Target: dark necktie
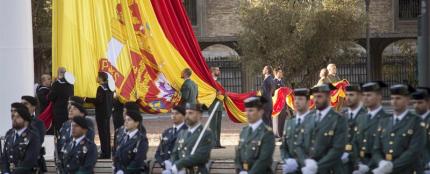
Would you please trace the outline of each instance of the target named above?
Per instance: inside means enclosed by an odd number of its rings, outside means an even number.
[[[71,149],[73,150],[75,148],[76,144],[76,140],[72,142],[72,148]]]
[[[398,119],[397,117],[394,122],[394,125],[398,124],[400,121],[399,117]]]
[[[348,119],[353,120],[354,116],[353,118],[354,115],[353,112],[350,112],[350,118]]]
[[[252,135],[253,130],[252,127],[249,127],[248,132],[248,138],[251,134]]]
[[[15,143],[18,139],[19,137],[19,134],[17,133],[15,133],[15,137],[14,141]]]
[[[371,120],[372,118],[372,114],[368,113],[367,116],[368,116],[368,120]]]
[[[174,129],[173,133],[176,134],[177,130],[177,128],[175,126]]]
[[[321,121],[322,115],[320,112],[318,112],[317,117],[317,123],[319,123]]]
[[[299,118],[298,117],[297,126],[300,126],[301,124],[301,118]]]

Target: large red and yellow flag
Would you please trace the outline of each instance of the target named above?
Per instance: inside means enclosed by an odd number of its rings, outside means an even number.
[[[62,66],[75,75],[75,95],[90,97],[95,96],[97,86],[96,81],[97,71],[107,71],[115,80],[117,96],[124,101],[138,101],[146,113],[160,113],[167,112],[179,99],[178,92],[183,82],[179,75],[184,68],[189,68],[194,72],[191,78],[198,86],[199,94],[198,99],[200,103],[210,105],[216,97],[222,98],[228,114],[234,122],[245,122],[243,99],[256,93],[237,94],[227,92],[213,80],[203,56],[183,6],[181,0],[110,0],[106,1],[98,0],[53,0],[53,60],[52,65],[53,71]],[[219,91],[226,96],[216,96],[216,91]]]

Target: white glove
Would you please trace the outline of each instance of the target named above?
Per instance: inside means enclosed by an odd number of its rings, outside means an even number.
[[[165,160],[164,163],[166,171],[167,170],[171,170],[172,168],[172,162],[169,160]]]
[[[424,174],[430,174],[430,170],[426,170],[425,169]]]
[[[341,159],[344,164],[347,163],[348,163],[349,159],[349,153],[344,152],[341,157]]]
[[[172,171],[170,170],[166,170],[168,169],[164,170],[163,169],[162,174],[172,174]]]
[[[248,174],[248,172],[246,171],[240,171],[239,174]]]
[[[283,167],[283,172],[284,174],[291,173],[297,171],[298,167],[298,164],[296,160],[291,158],[287,158],[289,159],[286,159],[284,164]]]
[[[372,171],[375,174],[387,174],[392,172],[393,166],[392,162],[390,161],[383,160],[379,162],[378,167],[379,168],[377,168]]]
[[[301,169],[303,174],[316,174],[318,170],[318,166],[316,161],[312,159],[307,159],[303,162],[305,162],[305,167],[304,167]]]
[[[183,169],[179,171],[178,170],[176,166],[177,165],[173,165],[172,169],[172,173],[175,174],[186,174],[186,173],[185,169]]]
[[[353,174],[364,174],[368,172],[369,171],[369,167],[368,166],[363,164],[359,164],[358,166],[358,170],[353,171]]]
[[[120,170],[115,173],[117,174],[123,174],[125,173],[121,170]]]

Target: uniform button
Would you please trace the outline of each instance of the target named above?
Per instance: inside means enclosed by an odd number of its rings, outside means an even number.
[[[365,143],[368,141],[365,139],[362,141]]]
[[[393,153],[393,150],[391,149],[390,148],[389,153]]]
[[[185,154],[183,154],[182,157],[185,158]]]
[[[366,147],[362,147],[362,150],[366,150]]]
[[[393,133],[391,133],[391,136],[394,137],[396,135]]]
[[[389,144],[392,145],[393,143],[393,141],[390,141]]]

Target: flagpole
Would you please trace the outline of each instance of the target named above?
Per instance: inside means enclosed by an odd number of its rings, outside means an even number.
[[[220,104],[220,101],[217,100],[215,105],[206,123],[205,124],[205,125],[196,142],[193,147],[192,152],[191,150],[191,154],[192,156],[195,152],[203,136],[211,121],[214,115],[214,114],[218,108]]]
[[[0,90],[0,96],[2,97],[0,101],[0,114],[1,118],[0,125],[0,135],[5,135],[6,131],[11,128],[10,109],[8,106],[13,102],[20,101],[20,97],[23,95],[34,95],[34,73],[33,48],[31,1],[27,0],[2,0],[0,7],[0,62],[0,78],[4,83]]]

